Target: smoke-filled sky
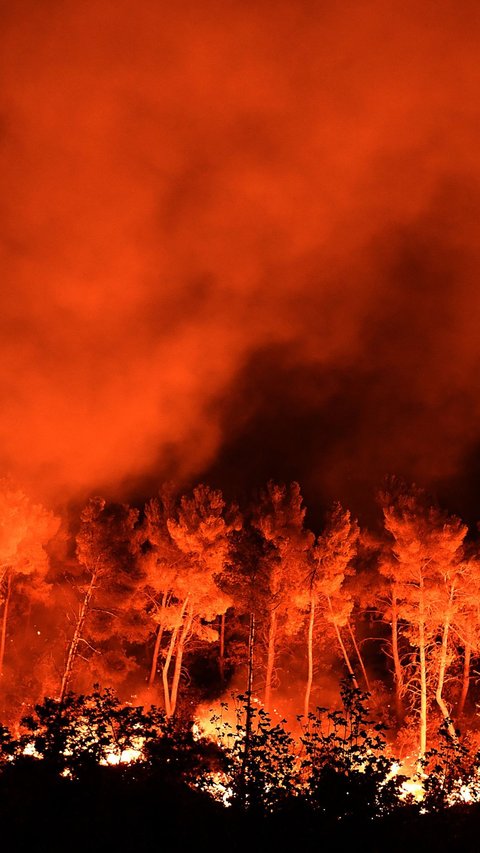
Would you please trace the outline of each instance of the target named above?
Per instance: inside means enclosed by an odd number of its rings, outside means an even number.
[[[168,476],[188,484],[203,479],[238,493],[271,478],[299,480],[313,508],[338,497],[360,514],[384,475],[394,472],[439,491],[447,507],[480,516],[480,265],[480,6],[476,0],[354,0],[335,3],[303,0],[179,0],[11,0],[0,12],[2,202],[1,207],[0,467],[52,502],[100,491],[112,496],[137,497]]]

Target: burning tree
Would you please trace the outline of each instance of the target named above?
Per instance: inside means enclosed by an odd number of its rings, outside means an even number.
[[[129,604],[137,583],[136,556],[139,541],[134,529],[138,519],[138,511],[125,505],[107,505],[103,498],[96,497],[89,500],[81,515],[81,524],[76,539],[76,552],[81,575],[75,582],[76,593],[81,596],[73,622],[73,632],[68,646],[59,694],[60,702],[64,698],[72,677],[77,659],[80,655],[80,647],[91,654],[97,651],[92,644],[96,637],[112,637],[122,631],[119,615]]]
[[[462,716],[470,687],[472,658],[480,652],[480,600],[479,596],[480,580],[480,560],[478,556],[476,546],[470,546],[469,550],[463,563],[458,592],[458,596],[455,602],[455,618],[453,628],[456,641],[456,647],[457,659],[461,666],[461,684],[456,713],[458,718]]]
[[[159,497],[151,499],[145,506],[144,519],[141,532],[142,552],[139,559],[142,572],[142,581],[139,587],[138,606],[151,626],[155,637],[148,680],[149,687],[153,688],[158,669],[158,663],[165,631],[170,629],[171,615],[174,609],[175,591],[178,576],[187,571],[187,559],[172,539],[168,529],[168,520],[175,510],[175,501],[170,488],[165,488],[160,491]],[[166,705],[168,697],[164,698]]]
[[[220,588],[217,581],[224,568],[228,554],[230,532],[240,525],[240,517],[235,507],[227,509],[221,493],[202,485],[195,488],[191,497],[183,496],[177,506],[165,496],[148,503],[145,511],[146,523],[145,532],[149,545],[143,562],[146,569],[144,589],[146,607],[156,625],[156,637],[149,682],[153,684],[165,631],[168,635],[167,644],[163,650],[162,677],[165,708],[168,716],[173,716],[176,706],[185,648],[192,635],[211,642],[217,638],[217,633],[209,624],[230,606],[231,600]],[[174,660],[173,676],[169,671]]]
[[[294,617],[295,601],[295,592],[301,584],[308,571],[307,567],[308,553],[314,538],[312,533],[304,528],[304,518],[306,512],[298,483],[292,482],[289,488],[270,481],[265,492],[261,493],[259,504],[255,508],[252,522],[271,546],[269,562],[269,593],[267,607],[268,633],[264,701],[265,707],[270,710],[272,684],[277,651],[277,643],[279,631],[289,627],[288,622]]]
[[[362,536],[365,547],[374,555],[376,561],[375,568],[369,584],[363,586],[359,593],[361,597],[389,628],[389,638],[382,638],[382,648],[392,663],[396,719],[400,726],[404,720],[404,713],[405,677],[404,662],[409,659],[411,648],[404,634],[400,629],[401,625],[405,627],[401,621],[399,593],[396,577],[396,561],[391,551],[390,543],[386,543],[384,539],[367,533]]]
[[[450,718],[443,694],[451,627],[457,615],[460,591],[465,570],[462,547],[467,530],[458,518],[450,516],[436,506],[431,505],[425,492],[414,486],[408,488],[398,481],[392,481],[389,486],[380,496],[386,528],[391,537],[391,558],[382,563],[382,572],[392,583],[392,600],[395,604],[396,619],[391,623],[407,637],[411,648],[410,661],[411,676],[407,688],[413,696],[419,695],[419,744],[420,756],[426,752],[429,696],[434,691],[437,703],[445,719]],[[449,724],[453,736],[454,728]]]
[[[299,599],[308,612],[307,631],[307,648],[308,670],[304,702],[304,714],[308,717],[314,669],[313,654],[314,631],[318,610],[326,623],[332,626],[349,674],[352,678],[354,685],[358,688],[348,651],[341,634],[341,628],[347,624],[353,607],[353,599],[345,590],[344,582],[348,574],[352,573],[351,562],[356,552],[356,545],[358,537],[358,525],[351,517],[350,512],[337,503],[330,512],[323,532],[317,539],[314,546],[303,589]]]

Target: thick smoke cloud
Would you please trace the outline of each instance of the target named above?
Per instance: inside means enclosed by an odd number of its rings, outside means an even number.
[[[313,501],[339,497],[359,507],[365,492],[391,470],[453,492],[466,504],[480,424],[478,385],[480,299],[478,229],[480,206],[478,4],[447,2],[193,2],[17,0],[2,10],[1,37],[3,199],[0,232],[2,237],[0,466],[52,501],[101,490],[110,495],[136,495],[166,475],[182,480],[204,476],[242,487],[272,476],[300,478]]]

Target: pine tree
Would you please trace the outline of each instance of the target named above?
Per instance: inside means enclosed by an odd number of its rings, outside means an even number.
[[[267,543],[271,545],[269,564],[269,586],[267,642],[267,653],[264,700],[265,707],[270,710],[273,681],[279,633],[288,627],[288,620],[294,618],[295,600],[295,592],[308,572],[308,552],[313,542],[313,534],[304,528],[305,510],[299,484],[293,481],[288,488],[270,481],[266,490],[261,493],[259,502],[254,509],[252,523],[262,534]]]
[[[107,504],[104,498],[96,497],[89,500],[81,514],[81,524],[76,539],[76,553],[81,577],[74,582],[76,592],[79,597],[78,608],[73,621],[73,632],[69,642],[60,686],[59,699],[63,701],[71,681],[78,658],[84,659],[96,651],[92,643],[97,638],[108,639],[121,632],[120,612],[126,608],[135,591],[138,580],[136,555],[138,546],[138,538],[135,530],[138,519],[138,511],[126,505]],[[85,654],[80,655],[80,647]]]
[[[358,525],[351,517],[350,512],[336,503],[328,515],[323,532],[317,539],[314,545],[303,596],[306,601],[308,615],[307,646],[308,671],[304,702],[304,714],[308,716],[314,669],[313,660],[313,643],[315,622],[319,611],[323,619],[332,626],[349,674],[356,688],[358,687],[346,645],[342,637],[341,628],[347,625],[353,606],[353,598],[345,591],[345,579],[352,571],[351,562],[356,552],[356,545],[358,537]]]
[[[421,756],[425,753],[427,744],[428,709],[432,691],[445,719],[450,717],[442,696],[447,665],[448,644],[461,570],[462,546],[466,531],[459,519],[450,516],[432,503],[424,491],[414,486],[408,487],[400,481],[391,480],[386,490],[380,494],[386,530],[391,536],[391,559],[383,564],[383,573],[393,581],[398,614],[404,626],[403,630],[412,648],[411,663],[413,677],[410,683],[410,693],[418,690],[420,699],[419,716],[419,751]],[[438,653],[436,639],[439,635],[441,640]]]

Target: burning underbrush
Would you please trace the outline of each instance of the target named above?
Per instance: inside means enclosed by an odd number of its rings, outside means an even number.
[[[317,713],[299,719],[299,730],[293,735],[287,730],[284,719],[272,720],[259,701],[248,695],[238,696],[232,704],[222,702],[209,714],[203,711],[194,721],[167,717],[163,710],[122,704],[111,690],[97,691],[84,697],[69,693],[62,702],[47,698],[29,717],[25,717],[14,736],[5,726],[1,730],[0,756],[1,760],[0,784],[10,784],[16,773],[41,764],[47,777],[78,786],[102,774],[115,774],[125,785],[167,785],[204,796],[231,810],[268,816],[299,808],[323,820],[378,819],[407,808],[419,814],[480,802],[480,766],[477,753],[465,742],[451,739],[446,725],[439,733],[438,746],[421,757],[396,759],[393,745],[386,741],[383,724],[370,719],[366,694],[344,682],[341,693],[342,707],[338,710],[317,709]]]

